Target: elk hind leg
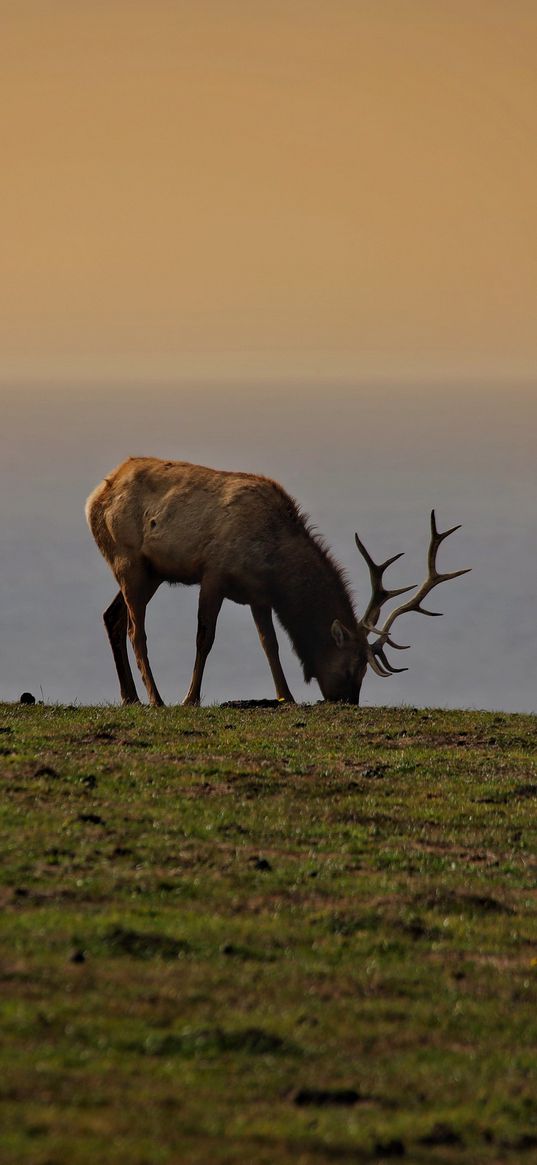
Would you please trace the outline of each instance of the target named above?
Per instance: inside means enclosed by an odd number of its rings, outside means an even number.
[[[152,578],[148,573],[138,575],[135,580],[131,578],[122,587],[128,613],[128,631],[138,667],[148,694],[150,703],[154,706],[163,706],[163,701],[158,690],[150,667],[147,650],[147,639],[145,629],[145,618],[147,605],[158,587],[161,580]]]
[[[140,703],[138,697],[128,657],[127,646],[128,610],[122,593],[120,590],[113,601],[104,613],[103,618],[114,658],[120,686],[121,697],[124,704]]]
[[[267,657],[275,685],[277,698],[291,703],[295,702],[286,680],[280,661],[278,643],[273,623],[271,610],[270,606],[252,604],[251,608],[253,617],[257,628],[261,644]]]

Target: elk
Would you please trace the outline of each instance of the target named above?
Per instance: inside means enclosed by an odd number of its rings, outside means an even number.
[[[286,631],[303,668],[305,680],[317,679],[324,700],[358,703],[362,682],[368,666],[381,677],[408,669],[393,667],[386,656],[386,648],[405,649],[390,637],[394,620],[411,611],[434,615],[421,605],[427,594],[437,585],[467,572],[438,573],[436,559],[439,546],[458,526],[439,533],[432,511],[427,577],[412,597],[391,611],[382,626],[377,626],[383,604],[415,587],[385,588],[384,571],[402,555],[398,554],[377,565],[356,534],[356,546],[369,567],[372,594],[362,619],[356,616],[346,576],[293,500],[279,484],[269,478],[248,473],[220,471],[180,461],[165,461],[150,457],[130,457],[99,483],[86,502],[86,518],[97,544],[114,575],[120,590],[103,615],[116,666],[123,704],[137,703],[138,697],[127,653],[127,633],[151,704],[163,704],[149,664],[145,628],[146,606],[162,582],[200,585],[195,663],[185,705],[199,704],[204,666],[214,641],[217,618],[224,599],[249,605],[272,673],[278,700],[294,702],[281,665],[272,611]]]

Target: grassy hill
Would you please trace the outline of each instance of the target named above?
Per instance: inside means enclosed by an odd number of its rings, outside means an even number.
[[[315,707],[168,709],[1,706],[0,767],[2,776],[1,995],[0,1121],[3,1165],[208,1165],[303,1165],[404,1159],[424,1163],[537,1162],[536,1050],[537,1042],[537,717],[428,710]]]

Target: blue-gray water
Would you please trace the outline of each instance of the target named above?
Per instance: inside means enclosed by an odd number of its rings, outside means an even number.
[[[411,643],[408,674],[383,680],[370,674],[364,687],[364,704],[397,703],[532,711],[537,705],[535,669],[537,553],[536,387],[435,386],[430,389],[381,386],[303,389],[295,386],[240,388],[49,388],[0,389],[0,699],[15,700],[25,688],[49,702],[105,702],[117,700],[116,674],[100,616],[115,592],[115,584],[86,527],[83,512],[85,497],[105,473],[129,454],[146,454],[196,461],[216,467],[257,471],[277,478],[300,501],[352,577],[361,611],[368,596],[368,573],[353,544],[356,529],[378,560],[403,549],[406,556],[392,568],[393,585],[420,582],[425,572],[429,509],[434,505],[442,528],[462,521],[464,527],[441,548],[440,564],[449,570],[472,565],[473,573],[435,590],[428,603],[445,614],[437,621],[411,614],[401,620],[397,639]],[[225,603],[206,670],[204,701],[273,696],[272,681],[248,610]],[[161,588],[150,605],[148,623],[149,654],[164,699],[176,703],[187,690],[194,654],[197,588]],[[292,690],[298,699],[319,699],[318,687],[304,685],[300,668],[280,628],[283,664]]]

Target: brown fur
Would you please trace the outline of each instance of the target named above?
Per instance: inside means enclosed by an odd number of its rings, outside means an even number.
[[[130,458],[109,474],[87,499],[86,517],[101,552],[112,569],[120,590],[104,617],[117,668],[123,701],[132,702],[138,699],[126,651],[127,629],[151,703],[162,704],[148,661],[144,624],[146,605],[162,582],[200,585],[196,662],[186,703],[199,702],[204,665],[213,642],[217,617],[224,598],[250,606],[270,665],[279,699],[293,700],[280,664],[272,616],[273,609],[285,628],[302,663],[306,680],[316,677],[325,698],[357,701],[367,662],[366,634],[357,622],[344,573],[309,526],[293,499],[275,482],[263,476],[215,470],[183,462],[164,461],[154,458]]]

